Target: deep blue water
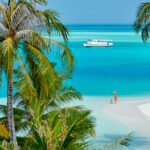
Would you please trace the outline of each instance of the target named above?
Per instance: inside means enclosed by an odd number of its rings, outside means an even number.
[[[118,31],[120,32],[125,31],[127,32],[134,31],[133,26],[134,25],[127,24],[129,25],[117,24],[78,24],[74,25],[74,24],[71,25],[72,24],[66,26],[71,30],[69,31],[75,31],[79,32],[77,31],[85,32],[89,31],[94,32],[92,31],[101,32],[106,32],[110,31],[114,32]]]

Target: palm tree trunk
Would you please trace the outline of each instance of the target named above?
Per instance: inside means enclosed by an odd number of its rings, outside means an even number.
[[[10,142],[14,144],[16,148],[17,146],[17,142],[15,130],[15,125],[14,121],[13,108],[12,100],[13,96],[13,71],[11,77],[11,78],[7,83],[7,107],[8,111],[7,109],[8,113],[8,125],[10,137]]]

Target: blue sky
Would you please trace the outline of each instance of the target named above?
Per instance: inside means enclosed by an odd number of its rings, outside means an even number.
[[[60,12],[62,22],[66,24],[75,24],[73,23],[80,24],[87,24],[85,23],[94,24],[110,24],[108,23],[117,24],[131,24],[134,22],[136,13],[137,6],[139,6],[139,4],[143,2],[147,2],[149,0],[48,0],[48,8],[51,8],[56,10]]]

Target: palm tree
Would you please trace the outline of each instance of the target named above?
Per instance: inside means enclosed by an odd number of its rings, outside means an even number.
[[[28,72],[28,68],[30,67],[27,63],[28,59],[25,59],[21,56],[23,55],[27,58],[30,53],[30,58],[36,63],[38,71],[44,76],[46,71],[51,77],[50,77],[52,88],[56,83],[59,84],[59,79],[53,67],[53,65],[45,55],[45,53],[49,53],[51,49],[50,48],[55,46],[59,51],[62,50],[60,54],[61,56],[61,60],[69,64],[71,69],[73,62],[73,57],[69,49],[64,45],[57,41],[47,38],[42,37],[40,33],[47,33],[50,35],[54,34],[61,35],[66,43],[68,39],[68,31],[66,27],[59,21],[58,17],[59,17],[58,13],[52,10],[39,10],[34,7],[36,3],[42,5],[46,4],[46,0],[33,0],[29,1],[25,0],[11,0],[9,5],[3,2],[1,3],[0,8],[0,15],[1,13],[0,22],[0,43],[1,41],[0,50],[0,74],[4,71],[7,77],[7,91],[8,125],[10,137],[10,141],[14,144],[17,145],[13,112],[12,100],[13,94],[13,80],[19,76],[14,76],[14,69],[23,70],[19,77],[21,77],[20,81],[26,81],[26,84],[20,84],[20,88],[22,91],[26,89],[26,95],[28,95],[27,99],[33,98],[36,94],[33,84],[30,79],[30,76]]]
[[[134,26],[136,32],[139,33],[139,32],[142,28],[142,40],[145,42],[148,40],[149,36],[150,20],[149,18],[150,14],[150,3],[148,2],[146,3],[142,3],[137,10],[136,20]]]
[[[37,115],[42,116],[45,112],[45,110],[50,111],[58,109],[63,106],[67,103],[74,100],[80,100],[82,99],[81,94],[77,91],[71,86],[67,86],[66,87],[65,82],[69,77],[70,79],[70,73],[68,74],[69,73],[58,74],[60,81],[59,87],[56,86],[54,90],[52,92],[51,88],[51,84],[45,86],[45,90],[43,90],[44,86],[43,88],[42,76],[40,72],[36,73],[36,71],[35,73],[36,67],[30,67],[29,71],[30,75],[31,78],[30,78],[34,86],[34,89],[36,89],[37,94],[34,98],[29,100],[27,99],[26,90],[23,91],[18,89],[18,93],[14,96],[13,101],[15,105],[15,107],[13,108],[15,124],[15,128],[16,132],[22,132],[20,131],[26,132],[31,128],[30,123],[33,118],[33,116]],[[4,115],[0,119],[2,125],[6,126],[8,125],[7,112],[7,106],[3,105],[0,105],[0,113]],[[48,76],[44,78],[46,83],[49,81],[49,76]],[[43,107],[41,107],[42,103],[44,106],[41,113],[39,110]],[[20,86],[19,80],[16,84],[16,88],[19,84]],[[48,91],[49,98],[47,97],[47,93]],[[34,112],[34,115],[30,113]],[[38,80],[40,82],[37,84]],[[24,81],[25,82],[23,85],[27,83]],[[34,65],[34,63],[31,64]]]
[[[51,89],[51,84],[47,85],[47,90],[43,90],[42,86],[43,82],[40,82],[38,78],[42,79],[42,75],[41,72],[36,72],[36,67],[34,63],[31,63],[32,67],[30,67],[29,71],[32,82],[36,89],[38,93],[34,98],[29,100],[25,98],[28,96],[23,93],[27,91],[25,90],[23,91],[18,89],[18,92],[15,97],[16,106],[14,109],[14,115],[16,126],[16,131],[28,131],[28,138],[26,137],[23,145],[25,149],[45,149],[49,150],[53,149],[53,150],[57,149],[61,150],[66,149],[86,149],[90,147],[88,140],[89,137],[94,136],[95,132],[94,131],[94,125],[95,127],[94,118],[90,116],[91,112],[79,106],[75,107],[68,107],[62,108],[64,104],[74,99],[81,99],[80,93],[76,91],[73,87],[67,87],[64,83],[66,79],[70,78],[70,74],[58,74],[61,82],[59,87],[56,86],[52,94]],[[3,123],[3,125],[7,125],[7,106],[0,105],[1,112],[5,115],[0,119]],[[49,79],[49,76],[44,78],[46,83]],[[50,93],[48,100],[46,92]],[[16,86],[21,84],[18,81]],[[38,80],[39,84],[36,84]],[[28,147],[24,146],[28,144]]]
[[[89,149],[90,145],[88,141],[88,138],[95,135],[94,128],[95,125],[93,117],[89,116],[91,112],[80,107],[72,107],[68,108],[65,108],[54,110],[48,113],[44,114],[43,115],[44,118],[48,118],[43,121],[42,120],[39,116],[40,115],[32,115],[34,116],[32,122],[32,129],[30,133],[31,141],[29,145],[31,145],[29,149],[49,150],[53,149],[54,150],[82,150]],[[41,108],[37,110],[43,110]],[[38,114],[42,114],[41,112]]]
[[[26,123],[28,126],[28,135],[24,140],[22,147],[25,147],[21,149],[37,149],[41,150],[45,149],[50,150],[62,150],[66,149],[79,150],[83,149],[84,150],[90,148],[90,145],[88,141],[88,138],[95,135],[94,129],[95,125],[95,121],[93,117],[91,117],[91,113],[90,111],[78,106],[79,107],[68,107],[51,110],[49,112],[45,112],[46,108],[45,104],[41,101],[34,101],[34,102],[29,108],[28,107],[30,116],[32,116],[30,120],[26,121]],[[19,111],[23,113],[25,111]]]

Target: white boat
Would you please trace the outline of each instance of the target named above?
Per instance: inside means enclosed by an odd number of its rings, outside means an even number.
[[[109,47],[113,46],[112,40],[88,40],[88,42],[87,43],[83,43],[84,46],[87,47]]]

